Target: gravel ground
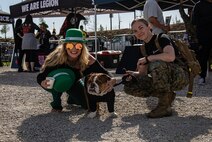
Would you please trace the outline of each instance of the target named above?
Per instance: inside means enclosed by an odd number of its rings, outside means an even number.
[[[0,142],[58,142],[81,141],[95,141],[128,142],[130,141],[137,142],[211,142],[212,140],[212,73],[211,71],[207,81],[207,85],[203,86],[199,86],[195,85],[194,96],[191,98],[186,98],[186,89],[178,92],[173,108],[175,109],[173,116],[164,118],[154,119],[147,119],[144,114],[148,112],[158,104],[156,98],[149,98],[145,99],[126,95],[123,91],[123,86],[121,85],[116,87],[116,98],[115,109],[118,114],[118,118],[109,118],[106,109],[106,105],[103,103],[100,104],[101,112],[101,116],[93,119],[86,118],[86,111],[80,108],[67,106],[66,101],[66,95],[63,95],[63,100],[64,112],[60,113],[50,113],[51,108],[49,104],[51,101],[51,96],[48,92],[43,90],[36,82],[36,77],[37,73],[19,73],[7,67],[0,67]],[[119,75],[114,75],[119,79],[122,77]]]

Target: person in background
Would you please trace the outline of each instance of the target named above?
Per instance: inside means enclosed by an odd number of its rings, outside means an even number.
[[[26,66],[28,72],[32,72],[36,71],[34,69],[35,63],[37,59],[36,57],[37,55],[37,42],[35,34],[34,34],[36,29],[37,30],[39,34],[40,30],[40,29],[33,21],[33,19],[31,15],[29,13],[26,17],[24,22],[21,27],[20,31],[23,31],[23,37],[22,46],[22,50],[25,52],[26,56],[25,62]]]
[[[59,34],[61,37],[62,35],[64,39],[65,37],[66,31],[71,28],[79,28],[80,21],[82,20],[86,20],[86,18],[82,15],[79,13],[74,13],[73,11],[67,15],[60,29]]]
[[[49,39],[54,40],[58,40],[58,38],[56,34],[56,29],[53,29],[51,36],[51,38]]]
[[[22,49],[22,43],[23,31],[20,30],[20,28],[22,24],[22,19],[17,19],[14,30],[14,34],[15,48],[15,52],[18,53],[18,61],[17,59],[18,63],[18,72],[23,72],[23,68],[22,66],[23,62],[22,64],[24,53]]]
[[[194,50],[197,54],[197,52],[199,49],[198,40],[196,35],[196,31],[194,26],[191,21],[192,9],[193,8],[188,8],[188,14],[185,13],[183,4],[183,0],[180,0],[180,4],[179,9],[180,14],[184,22],[186,30],[186,32],[183,38],[186,42],[187,41],[190,47],[190,49]]]
[[[197,3],[196,3],[193,9],[192,16],[192,24],[195,26],[196,30],[197,38],[200,46],[201,46],[197,53],[197,57],[199,61],[201,68],[202,72],[201,70],[199,81],[198,83],[199,85],[203,85],[206,83],[207,69],[208,62],[210,55],[210,54],[212,47],[212,40],[211,36],[212,30],[212,7],[212,0],[201,0]]]
[[[59,39],[56,34],[56,29],[53,29],[50,39],[52,41],[50,45],[50,50],[52,51],[57,47],[58,43],[57,39],[58,40]]]
[[[109,75],[112,75],[103,67],[102,67],[100,63],[89,53],[87,48],[85,44],[84,45],[85,40],[83,39],[83,35],[80,29],[72,28],[68,30],[67,30],[66,34],[65,39],[62,44],[58,45],[58,47],[52,52],[48,55],[42,67],[40,72],[37,77],[37,81],[43,88],[47,89],[48,87],[48,80],[46,80],[46,78],[50,72],[56,69],[67,68],[65,69],[70,69],[74,72],[76,77],[75,82],[72,86],[70,90],[66,91],[68,95],[67,103],[70,104],[74,104],[82,106],[82,108],[86,109],[88,108],[88,104],[86,102],[86,95],[84,90],[84,86],[81,80],[80,79],[85,76],[89,75],[89,74],[94,72],[101,73],[105,73]],[[54,112],[61,112],[63,108],[61,104],[61,97],[63,93],[55,91],[52,94],[53,100],[51,103],[53,113]],[[111,91],[111,87],[115,84],[116,80],[112,79],[108,84],[110,88],[109,89],[108,95],[113,97],[114,102],[115,100],[115,93],[113,88]]]
[[[46,54],[47,56],[50,52],[50,44],[49,40],[51,36],[51,32],[47,29],[48,27],[48,26],[45,22],[41,22],[43,23],[40,23],[40,31],[38,35],[37,33],[37,38],[39,38],[39,44],[40,44],[39,48],[39,52],[42,52]]]
[[[182,89],[187,86],[189,77],[188,72],[188,68],[184,62],[179,62],[175,58],[179,55],[176,48],[173,45],[171,41],[166,34],[162,34],[156,35],[153,34],[150,29],[149,24],[145,19],[137,19],[132,22],[131,26],[133,32],[137,38],[144,41],[144,46],[141,47],[141,52],[143,57],[139,59],[137,63],[137,67],[138,71],[127,71],[126,78],[127,76],[126,82],[124,86],[124,90],[127,94],[138,97],[150,97],[150,96],[158,98],[158,103],[157,107],[147,114],[147,117],[152,118],[159,118],[173,115],[172,114],[171,107],[176,95],[174,91]],[[155,41],[157,37],[161,50],[157,47],[157,43]]]
[[[170,26],[169,25],[165,25],[163,14],[161,9],[156,0],[146,0],[145,4],[144,5],[144,9],[143,14],[144,12],[144,18],[151,24],[152,32],[153,34],[166,33],[170,30]]]
[[[85,31],[83,26],[81,24],[80,26],[80,30],[82,31],[83,35],[84,38],[90,37],[89,36],[86,31]]]

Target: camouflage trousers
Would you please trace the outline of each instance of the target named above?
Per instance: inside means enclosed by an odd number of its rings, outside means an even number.
[[[124,86],[124,90],[127,94],[138,97],[145,97],[154,96],[158,97],[157,95],[166,93],[167,92],[171,92],[175,91],[180,90],[187,86],[189,82],[189,78],[188,71],[184,69],[180,66],[177,64],[173,63],[169,63],[161,61],[156,61],[148,64],[148,74],[146,75],[141,76],[137,77],[137,81],[128,81]]]

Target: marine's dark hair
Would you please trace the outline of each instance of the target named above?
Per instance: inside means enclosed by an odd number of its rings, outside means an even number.
[[[147,20],[146,20],[143,18],[138,18],[140,19],[136,19],[132,21],[131,26],[132,27],[135,22],[141,22],[145,24],[147,27],[149,25]]]
[[[31,15],[29,14],[28,14],[25,19],[25,22],[23,23],[29,24],[33,23],[33,20]]]

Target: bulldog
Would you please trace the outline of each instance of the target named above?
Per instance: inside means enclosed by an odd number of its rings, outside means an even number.
[[[113,86],[116,82],[116,79],[112,78],[108,75],[103,73],[92,73],[86,77],[86,90],[88,95],[88,99],[90,110],[91,111],[88,115],[89,118],[93,118],[96,117],[98,108],[99,108],[99,102],[105,102],[107,103],[107,107],[111,117],[116,117],[116,113],[114,112],[115,94],[113,87]]]

